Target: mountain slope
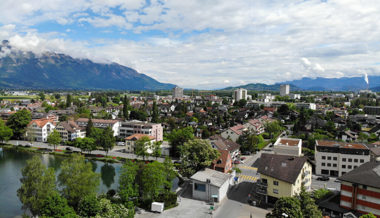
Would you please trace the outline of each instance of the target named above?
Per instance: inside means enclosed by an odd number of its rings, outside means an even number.
[[[169,84],[161,83],[144,74],[140,74],[136,70],[115,63],[109,64],[105,64],[95,63],[87,59],[75,59],[67,55],[48,52],[38,55],[31,52],[23,52],[12,49],[5,40],[4,41],[0,47],[0,88],[25,89],[96,89],[133,90],[160,90],[171,89],[175,85]]]

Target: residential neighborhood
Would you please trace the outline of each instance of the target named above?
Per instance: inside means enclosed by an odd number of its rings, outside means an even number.
[[[379,179],[380,175],[380,110],[376,109],[380,103],[380,97],[370,92],[348,93],[293,93],[285,84],[278,93],[258,93],[243,89],[234,90],[230,96],[225,92],[195,93],[176,86],[171,92],[161,93],[97,92],[25,92],[23,100],[18,93],[2,93],[0,115],[4,128],[0,129],[1,141],[17,146],[36,148],[53,153],[80,152],[89,157],[96,155],[105,158],[109,155],[123,163],[128,160],[157,161],[163,163],[166,157],[171,160],[180,183],[173,192],[175,205],[157,215],[148,208],[140,205],[135,217],[179,217],[175,214],[188,210],[189,205],[194,205],[195,215],[188,214],[181,217],[226,217],[224,213],[235,213],[242,217],[275,217],[281,201],[299,201],[307,195],[311,200],[313,217],[359,217],[368,213],[380,217]],[[6,134],[6,128],[11,129],[12,134]],[[58,142],[52,140],[57,132]],[[262,96],[272,96],[263,100]],[[246,205],[240,208],[235,204]]]

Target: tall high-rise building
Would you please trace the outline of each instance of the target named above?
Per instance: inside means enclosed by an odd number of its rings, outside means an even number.
[[[234,94],[233,98],[234,96],[235,101],[240,101],[242,99],[247,100],[247,90],[245,89],[240,88],[235,90],[234,89]]]
[[[290,85],[288,84],[283,84],[281,85],[280,86],[280,96],[285,96],[290,94]]]
[[[182,98],[183,96],[183,88],[181,88],[177,86],[172,89],[173,93],[172,94],[173,98]]]

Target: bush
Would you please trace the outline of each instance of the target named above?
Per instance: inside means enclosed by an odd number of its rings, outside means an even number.
[[[177,204],[177,197],[176,193],[167,191],[168,192],[159,195],[156,200],[158,202],[164,202],[165,209],[168,209],[176,206]]]
[[[270,134],[266,132],[261,134],[264,139],[270,139]]]
[[[313,198],[317,201],[319,201],[326,198],[332,194],[332,192],[327,189],[323,188],[316,190],[313,192]]]
[[[78,214],[81,216],[85,217],[89,217],[96,216],[100,211],[100,205],[98,200],[96,196],[94,195],[90,195],[85,197],[80,201],[78,208]]]

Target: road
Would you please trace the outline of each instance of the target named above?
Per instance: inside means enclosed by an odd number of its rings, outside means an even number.
[[[108,156],[125,158],[128,159],[140,159],[142,160],[143,158],[131,153],[123,153],[118,151],[125,148],[126,147],[120,146],[115,146],[112,150],[108,152]],[[45,148],[52,149],[53,147],[48,145],[47,143],[39,142],[33,142],[32,147],[41,148]],[[31,142],[26,141],[16,140],[11,140],[7,142],[9,143],[8,144],[16,145],[16,146],[29,144]],[[80,151],[80,149],[74,147],[68,146],[60,145],[55,148],[58,149],[63,150],[69,147],[74,151]],[[96,155],[101,155],[105,156],[107,152],[100,150],[95,150],[90,153]],[[145,160],[156,160],[160,162],[164,162],[164,158],[160,158],[156,159],[155,157],[145,157]]]

